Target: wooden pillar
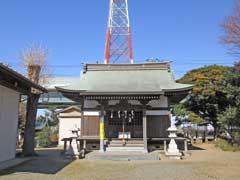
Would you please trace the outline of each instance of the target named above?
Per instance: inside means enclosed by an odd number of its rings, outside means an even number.
[[[84,136],[84,96],[81,100],[81,108],[80,106],[81,110],[81,124],[80,135],[81,137]]]
[[[83,141],[83,156],[84,158],[87,150],[87,140],[85,138]]]
[[[64,140],[64,155],[65,155],[67,148],[67,142],[68,141]]]
[[[104,146],[105,133],[104,130],[104,107],[102,104],[100,114],[100,132],[99,130],[100,134],[99,136],[100,138],[100,152],[104,152],[105,151]]]
[[[146,105],[143,105],[143,135],[144,147],[144,151],[148,152],[147,137],[147,122],[146,109]]]
[[[186,138],[184,141],[184,152],[187,153],[188,153],[188,143]]]

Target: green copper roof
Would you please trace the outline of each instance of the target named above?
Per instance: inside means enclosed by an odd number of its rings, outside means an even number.
[[[79,76],[73,77],[57,76],[59,77],[52,77],[46,78],[46,81],[42,84],[41,85],[49,91],[55,90],[56,85],[57,87],[59,86],[63,87],[68,86],[72,84],[74,84],[74,83],[79,81]]]
[[[57,87],[60,91],[65,92],[100,93],[109,93],[113,94],[124,93],[155,93],[174,92],[191,90],[193,86],[191,85],[181,84],[174,82],[173,74],[171,70],[167,68],[140,68],[136,69],[126,68],[124,71],[124,68],[108,68],[110,69],[103,68],[98,69],[94,69],[88,70],[84,73],[83,73],[78,81],[68,86],[61,87]]]

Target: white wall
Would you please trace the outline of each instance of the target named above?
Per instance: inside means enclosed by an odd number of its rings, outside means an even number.
[[[100,112],[98,111],[84,111],[84,116],[100,116]]]
[[[73,117],[75,116],[69,117],[68,118],[65,114],[65,116],[61,116],[61,114],[60,113],[59,120],[59,141],[58,145],[62,146],[65,143],[61,140],[64,138],[74,137],[73,136],[73,135],[71,131],[71,130],[78,129],[78,128],[81,129],[81,117],[79,116]]]
[[[19,97],[19,93],[0,85],[0,162],[15,158],[16,148],[16,139],[17,133],[18,117]]]

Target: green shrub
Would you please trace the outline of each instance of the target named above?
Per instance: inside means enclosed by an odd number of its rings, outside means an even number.
[[[50,128],[45,128],[40,132],[39,132],[37,137],[38,141],[38,146],[42,148],[45,148],[50,146],[51,145],[51,141],[50,138],[51,132]]]
[[[226,140],[220,139],[216,142],[216,147],[217,147],[223,150],[224,151],[231,151],[235,152],[236,151],[240,151],[240,146],[236,144],[233,144],[233,145]]]

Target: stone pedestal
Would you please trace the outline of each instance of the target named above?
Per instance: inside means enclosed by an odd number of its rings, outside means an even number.
[[[79,146],[77,142],[77,138],[73,138],[72,141],[69,146],[66,152],[66,155],[69,156],[76,157],[80,155],[79,148]]]
[[[80,153],[80,143],[79,145],[77,139],[79,136],[79,132],[80,130],[78,129],[74,129],[69,131],[73,132],[71,133],[74,135],[70,138],[72,139],[67,150],[65,154],[68,156],[77,157],[79,157]]]

